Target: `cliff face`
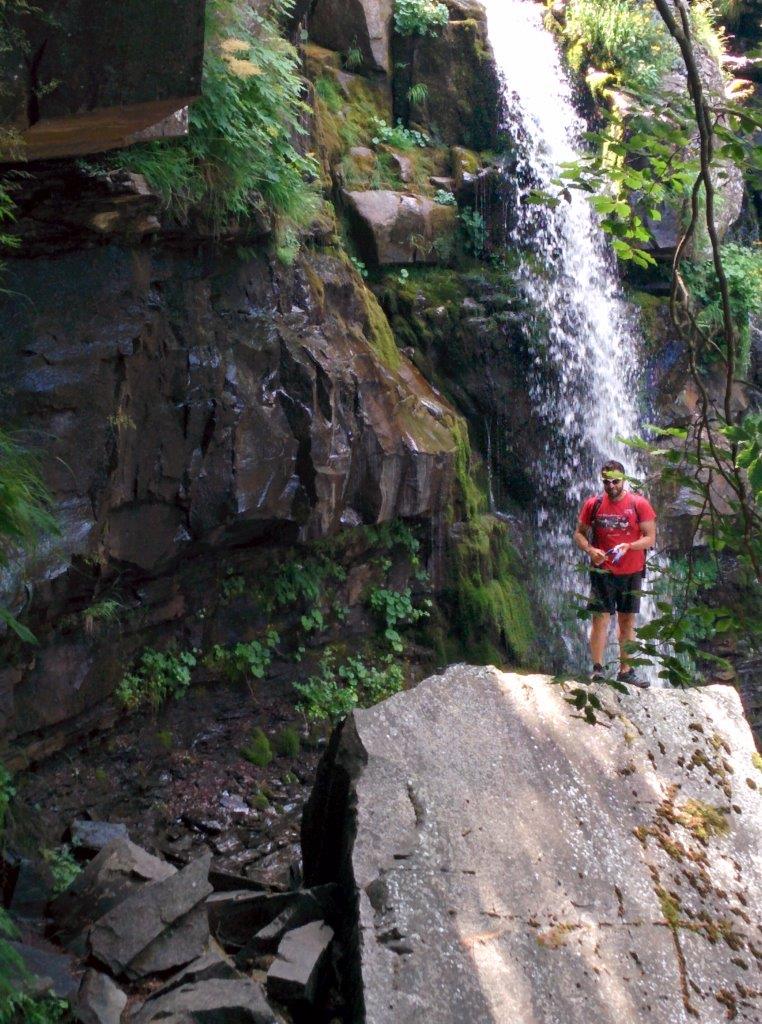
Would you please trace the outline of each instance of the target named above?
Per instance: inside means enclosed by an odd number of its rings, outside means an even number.
[[[425,553],[436,589],[447,577],[441,561],[446,529],[463,511],[468,460],[465,426],[452,407],[398,348],[386,316],[344,250],[331,210],[314,224],[293,267],[274,258],[270,222],[261,215],[222,242],[168,221],[156,196],[139,175],[96,173],[64,161],[33,165],[17,193],[17,248],[7,260],[0,349],[0,419],[44,451],[43,469],[63,531],[4,577],[6,603],[31,626],[40,643],[32,649],[6,639],[6,667],[0,670],[0,731],[28,756],[39,757],[114,714],[109,695],[148,643],[161,647],[169,637],[203,651],[216,639],[253,635],[260,624],[254,604],[208,619],[221,572],[260,574],[287,548],[401,517],[431,524]],[[326,187],[343,217],[349,143],[338,112],[324,100],[327,82],[345,94],[357,133],[369,136],[375,116],[392,125],[391,4],[356,4],[338,18],[321,2],[308,27],[336,49],[309,48],[306,65],[317,90],[311,139],[326,172]],[[415,182],[405,182],[405,154],[377,153],[386,167],[397,161],[387,194],[417,196],[434,243],[444,229],[451,247],[426,261],[451,260],[456,214],[431,202],[436,187],[426,175],[451,170],[451,137],[422,153]],[[354,75],[340,69],[344,54],[357,37],[365,64]],[[111,597],[118,602],[120,623],[113,628],[98,618],[98,609]],[[488,55],[471,46],[463,75],[476,77]],[[448,28],[484,45],[484,25]],[[346,600],[350,609],[361,604],[362,585],[350,583]],[[482,117],[497,121],[497,89]]]

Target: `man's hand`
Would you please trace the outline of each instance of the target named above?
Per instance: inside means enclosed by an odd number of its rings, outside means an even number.
[[[595,566],[600,566],[606,560],[606,553],[602,550],[591,546],[588,551],[589,556]]]

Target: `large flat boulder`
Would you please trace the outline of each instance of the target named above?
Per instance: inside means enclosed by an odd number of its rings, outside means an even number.
[[[351,214],[357,242],[363,256],[366,261],[382,265],[417,264],[434,264],[448,261],[453,256],[457,223],[457,211],[454,207],[441,205],[425,197],[387,190],[370,190],[366,191],[344,191],[344,197]]]
[[[505,674],[495,669],[456,666],[369,710],[354,712],[333,739],[305,817],[305,866],[308,885],[339,877],[355,910],[356,1010],[368,1024],[506,1024],[687,1024],[761,1020],[759,908],[762,904],[762,774],[753,762],[754,745],[735,690],[716,686],[683,692],[660,689],[623,695],[598,687],[602,710],[592,726],[565,699],[575,684],[556,685],[548,677]]]

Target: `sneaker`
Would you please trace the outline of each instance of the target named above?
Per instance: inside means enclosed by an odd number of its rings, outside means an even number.
[[[634,686],[639,688],[646,689],[650,687],[650,683],[646,680],[641,679],[637,677],[634,669],[632,668],[626,671],[620,671],[617,676],[617,681],[625,684]]]
[[[606,678],[604,671],[603,666],[599,664],[594,664],[593,667],[592,672],[589,677],[591,682],[597,682],[602,681]]]

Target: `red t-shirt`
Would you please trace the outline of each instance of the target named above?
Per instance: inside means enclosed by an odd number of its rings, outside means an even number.
[[[634,542],[642,537],[640,523],[654,521],[656,517],[654,509],[643,496],[626,491],[616,503],[604,494],[592,523],[593,508],[598,500],[598,496],[592,496],[586,500],[580,513],[579,520],[586,527],[592,527],[592,543],[595,547],[607,552],[618,544]],[[645,566],[645,551],[627,551],[617,564],[613,564],[609,557],[598,567],[617,575],[628,575],[642,572]]]

